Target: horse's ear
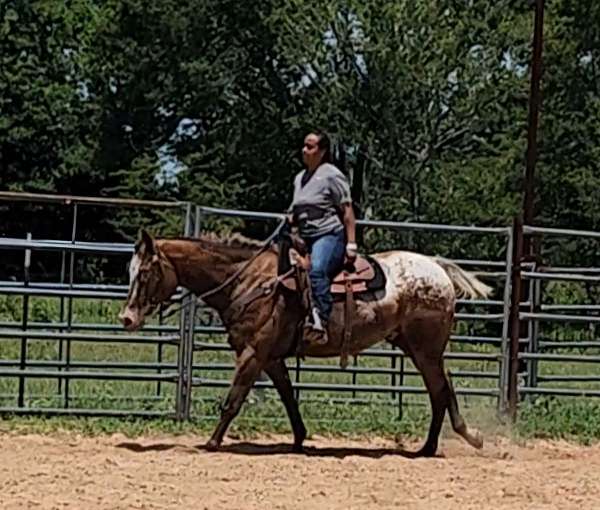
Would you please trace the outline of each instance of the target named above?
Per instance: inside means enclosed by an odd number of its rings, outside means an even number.
[[[156,243],[154,239],[151,234],[144,229],[141,229],[141,242],[144,249],[145,253],[152,255],[156,253]]]

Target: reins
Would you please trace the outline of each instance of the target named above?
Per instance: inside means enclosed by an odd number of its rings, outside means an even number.
[[[259,250],[249,259],[234,273],[223,282],[214,288],[204,292],[196,296],[196,301],[200,301],[221,291],[229,285],[243,273],[250,265],[254,260],[268,249],[272,242],[279,234],[286,222],[286,218],[283,218],[273,232],[263,243]],[[190,300],[183,302],[187,297],[194,293],[190,291],[186,291],[182,296],[175,301],[170,303],[164,308],[161,306],[162,311],[168,310],[167,313],[162,316],[164,319],[168,318],[190,306],[194,301]],[[178,306],[169,310],[173,305],[178,302],[182,303]]]

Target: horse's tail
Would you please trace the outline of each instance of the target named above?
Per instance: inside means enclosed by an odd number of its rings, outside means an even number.
[[[493,288],[480,281],[474,274],[464,270],[453,262],[442,257],[434,257],[435,262],[439,264],[446,272],[454,285],[457,297],[461,297],[465,296],[472,299],[481,298],[488,298],[493,291]]]

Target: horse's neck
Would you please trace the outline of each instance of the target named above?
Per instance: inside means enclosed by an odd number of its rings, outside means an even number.
[[[180,285],[188,289],[196,295],[200,295],[215,288],[232,276],[244,260],[236,251],[223,246],[220,250],[218,245],[210,245],[195,241],[181,240],[176,240],[162,243],[160,247],[173,265],[177,274]],[[227,286],[221,291],[207,300],[208,304],[218,309],[228,306],[233,286]]]

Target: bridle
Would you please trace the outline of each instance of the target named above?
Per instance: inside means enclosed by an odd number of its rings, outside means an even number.
[[[280,222],[272,233],[263,243],[259,250],[229,277],[223,282],[215,287],[197,295],[195,300],[187,300],[187,298],[194,293],[187,291],[180,297],[163,307],[164,301],[160,301],[152,306],[161,305],[161,315],[163,319],[168,318],[190,306],[196,301],[199,301],[216,294],[224,289],[240,276],[257,258],[269,248],[273,240],[279,235],[287,220],[286,218],[282,218]]]

